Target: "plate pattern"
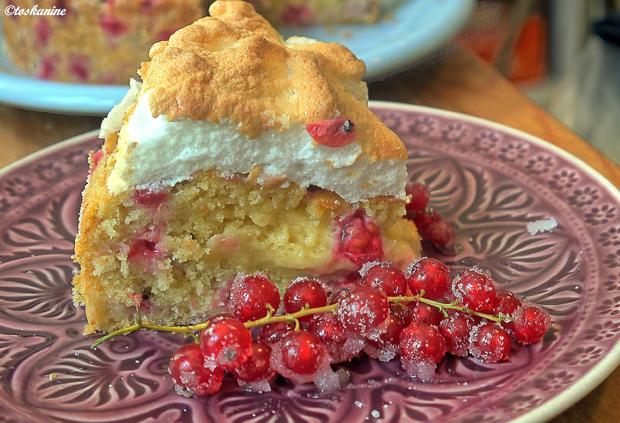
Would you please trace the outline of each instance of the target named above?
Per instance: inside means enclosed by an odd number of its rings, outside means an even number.
[[[167,359],[181,340],[169,335],[142,333],[114,340],[93,351],[89,347],[92,340],[81,335],[85,314],[71,304],[70,280],[74,269],[71,258],[82,188],[87,173],[86,155],[98,145],[94,135],[26,162],[0,177],[0,400],[1,422],[49,421],[78,422],[146,421],[281,422],[290,421],[325,422],[377,420],[396,423],[405,420],[486,423],[505,422],[540,407],[574,384],[606,356],[620,339],[620,224],[618,196],[581,167],[543,145],[463,116],[379,106],[374,111],[405,140],[410,150],[409,167],[411,178],[431,185],[434,205],[458,227],[458,255],[444,258],[456,270],[477,264],[491,271],[500,285],[512,289],[548,310],[554,318],[553,328],[540,344],[525,349],[515,345],[511,362],[490,366],[471,359],[446,359],[439,370],[436,383],[422,384],[404,378],[397,363],[382,364],[361,358],[347,366],[351,374],[351,385],[337,392],[320,394],[311,387],[278,383],[271,392],[259,396],[242,391],[229,381],[222,393],[204,400],[176,397],[166,375]],[[529,234],[526,223],[553,216],[560,224],[553,232]]]

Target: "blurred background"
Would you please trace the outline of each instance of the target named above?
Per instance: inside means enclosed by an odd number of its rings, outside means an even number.
[[[498,70],[532,99],[614,160],[620,163],[620,62],[620,0],[479,0],[468,24],[457,37],[457,41],[486,61],[493,64]]]

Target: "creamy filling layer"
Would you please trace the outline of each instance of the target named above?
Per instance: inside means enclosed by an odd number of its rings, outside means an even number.
[[[127,124],[121,129],[115,166],[107,181],[108,189],[113,193],[120,193],[137,187],[155,189],[162,186],[169,186],[190,178],[195,172],[205,170],[216,170],[222,177],[259,170],[258,183],[279,178],[294,182],[304,187],[317,186],[334,192],[350,203],[355,203],[379,196],[391,196],[404,199],[407,173],[405,160],[383,160],[370,162],[364,154],[360,145],[356,143],[337,148],[324,147],[315,143],[302,124],[293,124],[283,131],[267,130],[256,138],[250,139],[239,131],[237,125],[229,121],[213,122],[184,119],[170,121],[163,115],[152,117],[147,92],[139,98]],[[120,120],[116,117],[124,111],[119,107],[106,120],[104,135],[117,127]]]

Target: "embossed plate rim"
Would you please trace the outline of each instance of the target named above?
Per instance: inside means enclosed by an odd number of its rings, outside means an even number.
[[[436,116],[473,123],[497,130],[539,146],[564,159],[586,173],[600,184],[620,203],[620,191],[607,179],[585,162],[562,149],[544,140],[516,129],[484,119],[464,114],[427,107],[393,102],[370,101],[371,108],[398,110]],[[584,397],[605,379],[620,363],[620,343],[616,343],[612,349],[571,386],[541,405],[537,406],[515,419],[514,422],[521,423],[551,419],[561,413]],[[99,130],[94,130],[73,137],[45,148],[16,161],[0,169],[0,178],[21,166],[69,146],[97,138]]]
[[[616,343],[612,350],[570,387],[546,402],[513,420],[514,423],[545,421],[555,417],[583,398],[608,377],[620,364],[620,343]],[[606,178],[584,161],[555,145],[549,142],[517,129],[485,119],[460,113],[428,107],[395,102],[377,101],[370,101],[371,107],[418,112],[449,118],[454,118],[486,126],[525,140],[530,143],[539,145],[570,162],[585,172],[602,185],[620,202],[620,191]]]

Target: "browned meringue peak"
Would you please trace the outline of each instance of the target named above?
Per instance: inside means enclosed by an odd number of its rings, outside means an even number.
[[[342,45],[294,37],[284,42],[278,32],[247,3],[242,1],[216,1],[209,8],[210,15],[176,32],[169,40],[157,43],[150,50],[151,61],[143,63],[140,72],[144,82],[140,95],[149,91],[150,109],[154,116],[165,115],[168,120],[191,119],[215,122],[230,121],[239,125],[239,131],[252,138],[269,129],[284,130],[295,124],[304,124],[342,116],[352,120],[355,126],[356,138],[369,162],[388,159],[407,160],[406,150],[399,138],[367,108],[367,88],[362,79],[366,66]]]

